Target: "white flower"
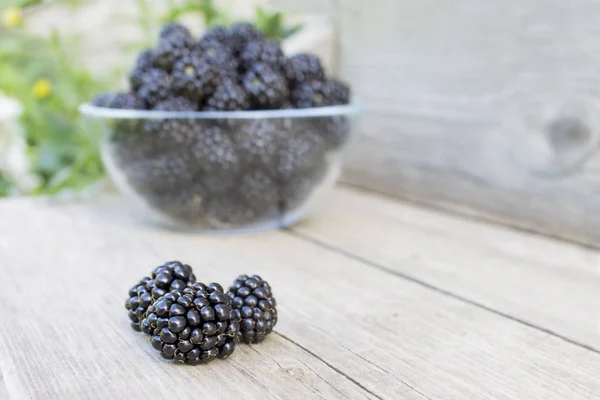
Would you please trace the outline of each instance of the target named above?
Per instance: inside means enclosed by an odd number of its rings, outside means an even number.
[[[24,137],[22,128],[19,123],[18,119],[22,112],[22,105],[18,102],[0,95],[0,170],[10,181],[14,183],[18,192],[22,193],[26,193],[36,188],[39,184],[39,178],[31,173],[31,168],[27,152],[27,145]]]

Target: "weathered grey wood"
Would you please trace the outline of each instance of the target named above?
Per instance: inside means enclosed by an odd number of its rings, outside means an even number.
[[[600,61],[600,3],[581,0],[569,1],[528,0],[519,2],[466,0],[380,0],[376,7],[361,0],[337,1],[340,26],[340,65],[343,77],[349,80],[366,108],[361,129],[362,137],[352,151],[344,179],[360,186],[487,218],[590,245],[600,246],[600,217],[596,198],[600,192],[600,154],[597,149],[600,138],[600,90],[598,68]]]
[[[165,395],[174,380],[176,397],[197,392],[208,398],[250,397],[311,398],[374,397],[400,399],[523,399],[592,399],[600,396],[600,354],[380,270],[282,231],[253,237],[209,238],[161,230],[132,221],[118,202],[94,205],[47,206],[33,200],[10,200],[0,204],[0,270],[5,280],[0,295],[0,313],[11,323],[0,324],[0,368],[9,394],[17,398],[24,396],[84,398]],[[281,306],[278,334],[253,349],[241,347],[230,359],[195,368],[173,366],[159,359],[139,335],[130,332],[122,303],[127,287],[155,264],[176,257],[193,265],[200,280],[227,282],[240,272],[257,272],[271,281]],[[351,228],[358,231],[365,225],[364,221]]]
[[[300,224],[292,230],[323,243],[376,263],[382,267],[411,277],[448,292],[585,345],[600,349],[598,305],[600,301],[600,252],[521,232],[515,232],[505,228],[461,219],[393,201],[377,195],[340,188],[330,199],[330,205],[314,216],[311,224]]]

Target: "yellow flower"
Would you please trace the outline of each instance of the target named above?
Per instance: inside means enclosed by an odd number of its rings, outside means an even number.
[[[33,91],[33,95],[38,99],[45,99],[49,97],[51,95],[52,91],[52,86],[50,82],[46,79],[40,79],[35,82],[35,83],[32,90]]]
[[[2,14],[2,24],[8,27],[15,27],[21,24],[23,20],[23,15],[21,9],[16,7],[12,7],[5,10]]]

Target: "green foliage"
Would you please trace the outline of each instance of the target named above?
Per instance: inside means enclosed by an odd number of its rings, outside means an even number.
[[[99,138],[89,136],[78,111],[79,105],[90,100],[97,94],[115,86],[115,82],[102,81],[93,75],[81,64],[77,45],[74,37],[62,37],[56,33],[49,36],[40,36],[28,32],[25,26],[3,27],[0,23],[0,91],[20,101],[25,108],[21,121],[24,127],[33,170],[41,179],[42,185],[32,194],[53,195],[65,191],[72,192],[82,190],[105,176],[99,150]],[[228,25],[233,22],[233,17],[227,10],[217,7],[213,0],[169,0],[168,12],[162,16],[157,16],[148,0],[136,0],[138,12],[135,22],[139,29],[146,34],[146,41],[135,46],[137,50],[149,47],[155,43],[156,32],[162,23],[179,20],[191,14],[201,17],[205,26]],[[252,22],[270,38],[285,39],[299,30],[300,26],[286,26],[282,13],[271,13],[259,7]],[[81,5],[85,0],[1,0],[0,13],[13,6],[26,10],[47,3],[58,3],[74,6]],[[0,174],[0,197],[12,194],[13,186],[8,179]]]
[[[283,14],[279,12],[271,13],[258,6],[256,13],[256,17],[254,23],[257,27],[263,31],[268,38],[281,39],[285,39],[291,36],[302,29],[301,25],[286,26],[284,23],[284,19]]]
[[[104,174],[99,154],[97,140],[85,134],[78,110],[79,105],[88,100],[105,87],[105,83],[97,80],[78,63],[78,58],[68,50],[73,48],[71,43],[55,34],[45,38],[29,34],[22,30],[0,28],[0,90],[9,96],[17,99],[24,105],[24,111],[21,121],[24,126],[34,172],[42,178],[42,184],[36,194],[54,194],[66,188],[77,190],[82,189],[101,178]],[[43,96],[34,90],[40,80],[48,81],[51,92]]]

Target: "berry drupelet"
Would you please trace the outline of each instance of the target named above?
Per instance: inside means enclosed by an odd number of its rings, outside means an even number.
[[[151,277],[144,277],[135,285],[129,291],[129,296],[125,304],[131,321],[131,325],[134,330],[140,331],[140,324],[150,306],[155,300],[164,295],[171,290],[183,290],[189,283],[193,283],[196,279],[190,266],[176,261],[172,261],[158,267],[153,270]]]
[[[195,364],[209,362],[216,358],[226,358],[234,352],[236,344],[239,340],[239,321],[234,318],[231,298],[225,294],[221,285],[214,283],[207,285],[197,282],[185,288],[171,291],[158,299],[150,307],[141,324],[143,332],[151,336],[150,340],[153,347],[160,352],[162,357],[183,363]]]
[[[276,300],[272,295],[271,286],[258,275],[240,275],[234,282],[230,288],[228,294],[232,300],[234,320],[241,320],[240,326],[242,339],[245,343],[258,343],[263,341],[266,336],[271,333],[277,322],[277,317]]]

